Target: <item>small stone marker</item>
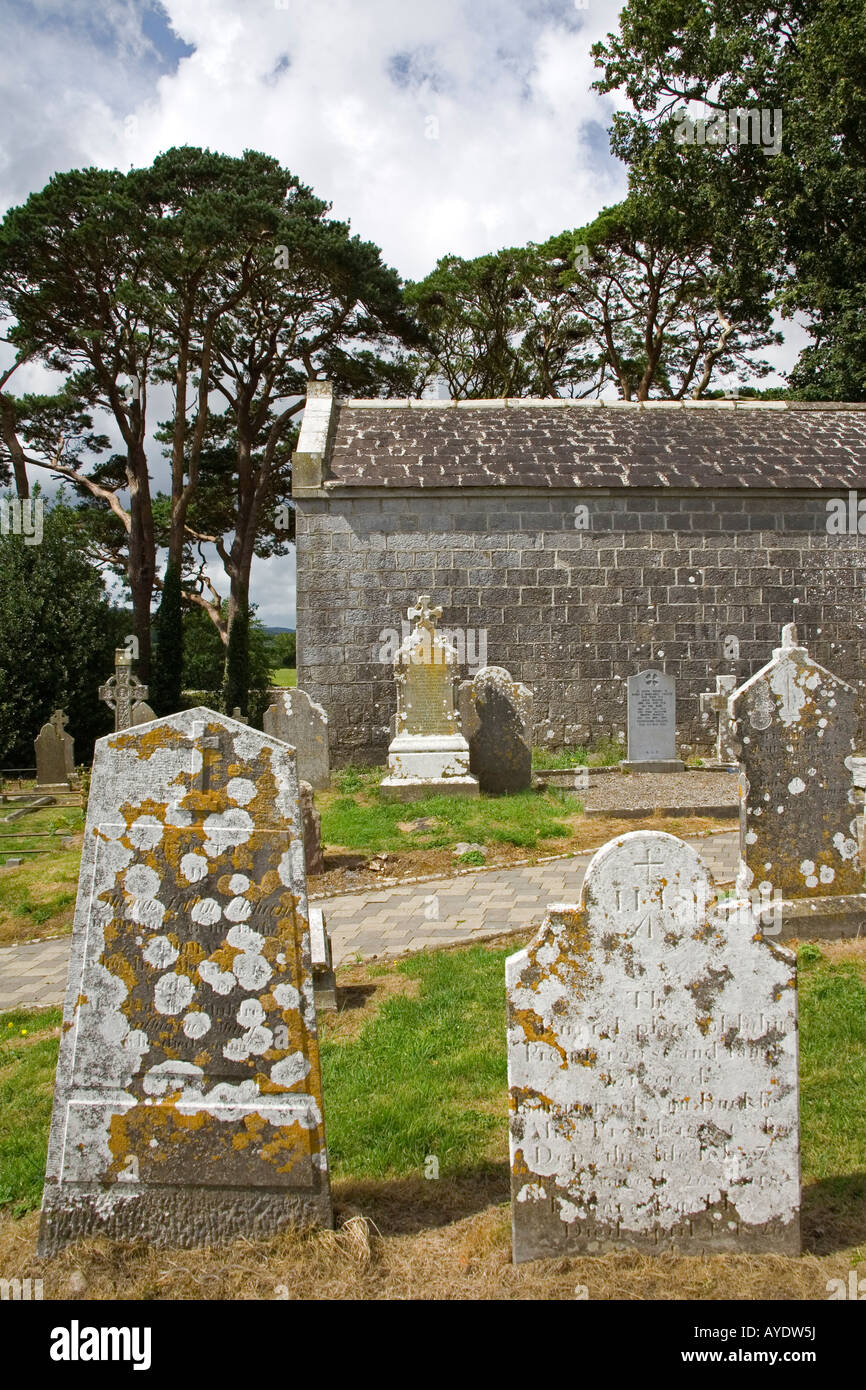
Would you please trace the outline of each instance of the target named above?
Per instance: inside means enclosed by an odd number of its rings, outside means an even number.
[[[307,782],[316,790],[327,790],[330,784],[328,717],[323,707],[314,701],[302,689],[286,688],[280,692],[276,702],[265,711],[263,725],[265,732],[288,743],[295,749],[299,778]]]
[[[244,725],[248,725],[249,721],[243,714],[240,707],[235,706],[232,713],[232,717],[235,721]]]
[[[823,937],[858,935],[866,926],[866,903],[857,840],[856,807],[852,805],[849,760],[853,752],[857,718],[855,689],[816,663],[798,642],[794,624],[784,627],[781,646],[774,651],[773,658],[730,696],[729,706],[740,764],[740,862],[737,891],[780,899],[781,929],[784,936]]]
[[[506,961],[513,1244],[514,1261],[634,1247],[646,1253],[723,1251],[799,1253],[799,1153],[796,964],[794,954],[762,937],[748,902],[715,904],[711,878],[695,850],[665,832],[637,831],[610,842],[595,854],[587,870],[580,906],[552,906],[534,941]]]
[[[72,945],[40,1228],[40,1248],[45,1255],[80,1237],[95,1234],[181,1246],[272,1234],[292,1224],[332,1223],[296,772],[292,754],[283,745],[212,711],[198,708],[96,741]]]
[[[735,675],[716,675],[716,691],[700,693],[699,698],[700,714],[705,721],[714,713],[717,721],[715,758],[718,764],[728,766],[737,762],[737,758],[730,732],[730,721],[728,713],[728,703],[730,696],[736,688],[737,679]]]
[[[136,701],[146,701],[149,693],[148,687],[138,681],[132,670],[132,654],[126,647],[115,648],[115,674],[99,688],[99,697],[113,710],[115,718],[115,731],[131,727],[133,706]]]
[[[628,726],[627,758],[620,766],[633,771],[660,772],[684,771],[684,764],[676,755],[676,730],[675,681],[673,677],[656,670],[646,670],[629,677],[627,682]]]
[[[55,710],[50,721],[43,726],[34,742],[37,772],[36,781],[38,786],[67,787],[70,779],[74,774],[74,740],[64,729],[69,719],[63,711]]]
[[[477,776],[481,791],[493,793],[507,793],[527,789],[531,786],[532,693],[526,686],[513,680],[509,672],[501,667],[484,667],[471,679],[461,683],[458,690],[458,710],[463,734],[468,741],[470,752],[469,770]]]
[[[137,701],[133,706],[131,712],[131,726],[134,727],[141,724],[154,721],[157,717],[151,707],[145,701]]]
[[[398,701],[396,733],[389,747],[389,776],[380,783],[385,799],[406,802],[437,794],[452,796],[478,796],[479,782],[469,771],[469,744],[460,731],[458,718],[454,710],[454,687],[457,659],[457,649],[435,629],[442,607],[431,608],[429,595],[422,595],[408,612],[410,620],[417,619],[416,627],[401,645],[395,657],[395,674]]]
[[[337,1010],[335,971],[333,967],[331,942],[322,908],[309,907],[312,965],[316,1007],[328,1011]]]
[[[314,805],[313,789],[309,783],[300,780],[299,787],[299,795],[302,824],[306,871],[308,875],[315,876],[325,873],[325,868],[321,840],[321,817]]]

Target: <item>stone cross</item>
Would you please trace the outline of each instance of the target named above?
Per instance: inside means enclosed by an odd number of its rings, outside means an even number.
[[[300,833],[298,782],[292,750],[213,711],[199,708],[106,736],[96,742],[73,933],[40,1228],[40,1247],[45,1255],[87,1235],[141,1239],[153,1245],[187,1246],[268,1237],[290,1226],[332,1225],[305,873]]]
[[[99,688],[99,696],[115,713],[115,732],[132,727],[133,722],[132,713],[134,703],[138,701],[146,701],[149,694],[149,688],[138,681],[132,670],[132,656],[126,648],[115,648],[115,674]]]
[[[416,604],[408,609],[407,615],[410,620],[418,619],[419,625],[432,629],[442,616],[442,606],[431,607],[431,595],[421,595],[417,600]]]
[[[646,1254],[768,1251],[798,1255],[800,1206],[796,962],[794,954],[765,937],[748,902],[717,902],[711,877],[694,848],[664,832],[635,831],[621,836],[599,849],[588,867],[579,905],[554,905],[530,945],[506,959],[513,1261],[634,1248]]]
[[[728,702],[730,696],[736,687],[737,679],[735,675],[716,675],[716,691],[699,693],[700,714],[705,718],[715,713],[717,722],[716,739],[716,761],[720,763],[730,763],[736,761],[729,733]]]

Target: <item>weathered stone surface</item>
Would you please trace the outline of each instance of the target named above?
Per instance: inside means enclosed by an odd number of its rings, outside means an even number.
[[[311,906],[309,911],[312,965],[316,1008],[334,1012],[337,1008],[335,972],[333,966],[331,940],[328,932],[323,909]]]
[[[99,689],[99,696],[114,713],[116,731],[131,727],[133,721],[132,714],[135,703],[148,700],[149,688],[138,680],[132,668],[133,657],[131,651],[125,647],[115,648],[115,673]]]
[[[456,647],[435,629],[442,607],[431,608],[429,595],[422,595],[408,611],[409,619],[417,619],[416,626],[399,648],[395,657],[395,676],[397,688],[397,710],[396,733],[389,747],[389,775],[381,783],[383,794],[388,800],[409,801],[440,793],[453,796],[478,796],[478,780],[469,773],[469,744],[460,731],[459,720],[454,709],[454,688],[457,658]]]
[[[799,1167],[796,979],[794,954],[762,937],[748,902],[714,904],[711,878],[695,850],[666,833],[638,831],[609,842],[590,861],[579,906],[553,906],[534,941],[506,962],[513,1241],[515,1262],[552,1255],[602,1251],[628,1246],[646,1251],[799,1251]]]
[[[458,691],[458,709],[463,736],[468,740],[470,752],[469,770],[477,776],[481,790],[492,793],[505,793],[523,790],[531,786],[532,710],[532,692],[524,685],[513,680],[509,672],[502,667],[484,667],[470,680],[461,682]]]
[[[331,1222],[298,786],[293,755],[285,745],[201,707],[96,742],[44,1190],[39,1246],[45,1254],[88,1232],[182,1246],[271,1233],[293,1223]]]
[[[306,871],[308,875],[321,875],[325,870],[321,839],[321,815],[315,808],[312,785],[302,780],[299,785],[300,806],[303,829],[304,851]]]
[[[737,754],[732,737],[728,709],[729,698],[736,688],[736,675],[724,674],[716,676],[714,691],[702,692],[699,697],[702,720],[709,721],[711,714],[716,716],[716,725],[715,759],[718,764],[729,765],[737,761]]]
[[[132,705],[130,726],[134,727],[146,723],[154,721],[157,716],[150,706],[144,701],[138,701]]]
[[[730,697],[729,708],[741,765],[739,891],[781,896],[784,934],[831,936],[855,933],[866,920],[866,901],[857,843],[856,809],[851,803],[851,774],[846,761],[853,752],[856,721],[856,694],[849,685],[816,663],[798,642],[794,625],[788,625],[772,659]]]
[[[57,709],[53,714],[51,720],[43,726],[34,742],[37,774],[36,779],[38,786],[58,786],[68,783],[68,779],[74,774],[74,738],[64,731],[69,719],[63,711]]]
[[[669,771],[682,771],[684,766],[676,753],[676,702],[674,677],[655,670],[645,670],[628,678],[628,739],[627,758],[623,766],[636,770]]]
[[[295,749],[299,778],[307,782],[316,790],[326,790],[330,784],[328,717],[324,709],[300,689],[284,689],[276,701],[264,712],[263,725],[265,732],[288,743]]]

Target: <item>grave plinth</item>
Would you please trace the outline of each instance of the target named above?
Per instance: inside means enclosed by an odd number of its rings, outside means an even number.
[[[457,650],[435,629],[442,608],[431,609],[429,596],[420,596],[416,606],[408,610],[409,619],[417,619],[416,627],[399,648],[394,661],[398,703],[395,735],[389,747],[389,774],[380,784],[386,800],[407,802],[438,794],[450,796],[478,796],[479,782],[469,771],[469,746],[461,731],[454,707],[454,684],[456,676]]]
[[[818,664],[798,642],[794,624],[784,627],[781,644],[771,660],[729,697],[729,710],[740,763],[740,861],[737,882],[738,891],[775,899],[782,937],[829,938],[862,934],[866,929],[866,898],[858,849],[857,807],[852,804],[850,763],[856,732],[856,694],[853,688]]]
[[[71,1241],[91,1234],[182,1246],[268,1236],[290,1225],[332,1224],[297,778],[293,754],[286,746],[219,714],[200,708],[102,738],[96,744],[74,925],[38,1247],[49,1255]]]
[[[628,678],[627,686],[628,732],[627,757],[620,765],[625,771],[665,773],[684,771],[684,764],[676,755],[675,679],[657,670],[646,670]]]
[[[620,837],[597,852],[588,867],[579,905],[552,905],[536,938],[506,961],[513,1261],[633,1248],[645,1253],[770,1252],[798,1255],[800,1202],[796,961],[793,953],[765,938],[748,902],[716,902],[711,877],[693,848],[663,832],[638,831]]]

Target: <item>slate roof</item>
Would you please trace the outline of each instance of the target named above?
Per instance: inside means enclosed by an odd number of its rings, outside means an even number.
[[[325,463],[325,486],[426,488],[500,486],[608,488],[635,487],[794,488],[853,489],[866,487],[866,408],[834,404],[714,402],[690,403],[501,402],[351,401],[335,401],[334,433]]]

